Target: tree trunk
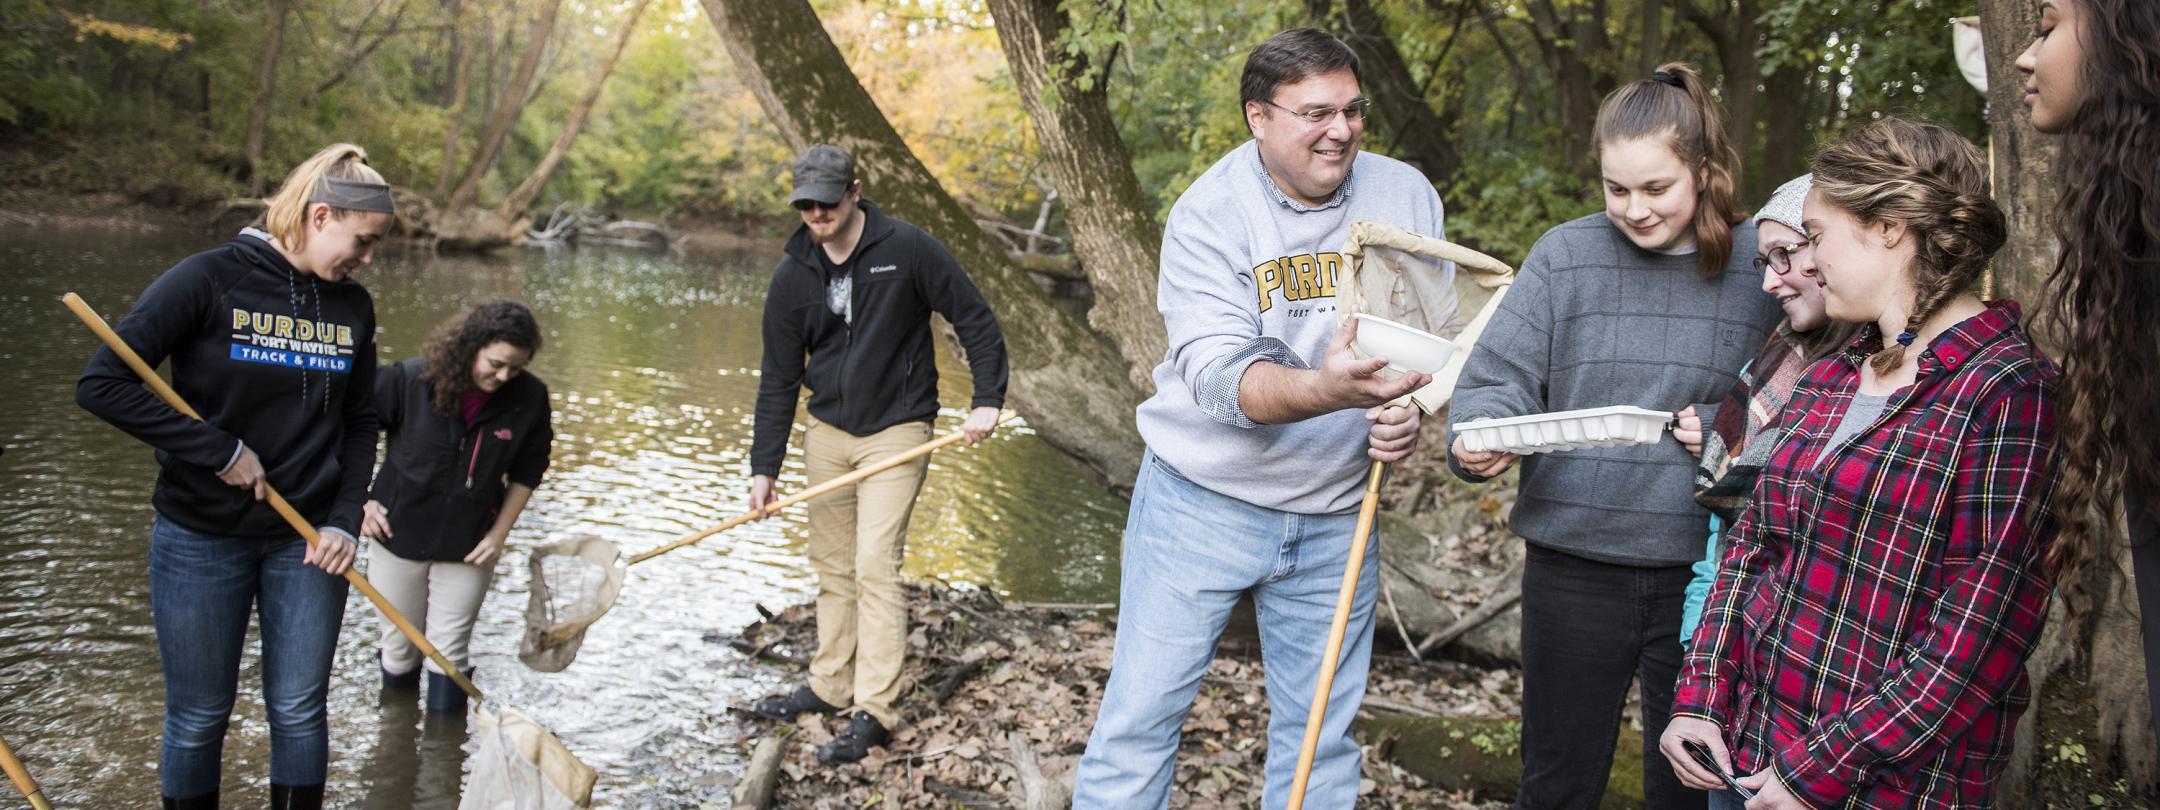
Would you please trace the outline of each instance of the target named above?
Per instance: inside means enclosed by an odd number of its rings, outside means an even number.
[[[451,94],[445,109],[445,134],[438,175],[431,195],[433,199],[442,200],[449,191],[452,176],[454,172],[469,89],[469,77],[474,48],[471,40],[464,31],[466,0],[449,0],[451,16],[449,33],[451,40]]]
[[[870,194],[885,201],[887,211],[935,235],[969,273],[998,314],[1011,361],[1010,400],[1048,442],[1083,461],[1116,486],[1128,489],[1137,474],[1142,448],[1132,417],[1143,396],[1128,380],[1128,364],[1112,344],[1057,307],[933,177],[888,122],[847,65],[806,0],[700,0],[721,39],[770,119],[795,150],[822,141],[851,151]]]
[[[2052,228],[2053,209],[2064,182],[2058,141],[2034,131],[2022,104],[2024,77],[2013,65],[2038,29],[2036,6],[2021,0],[1980,0],[1987,67],[1993,192],[2011,224],[2009,241],[1993,262],[1992,294],[2024,302],[2028,319],[2036,318],[2045,279],[2058,251]]]
[[[1758,20],[1759,10],[1754,0],[1740,0],[1736,2],[1715,2],[1708,10],[1697,4],[1697,0],[1684,0],[1680,10],[1712,43],[1719,59],[1719,68],[1724,78],[1721,101],[1725,113],[1728,138],[1741,160],[1740,172],[1734,177],[1737,200],[1747,201],[1751,177],[1761,173],[1749,154],[1754,146],[1762,141],[1755,136],[1761,64],[1755,52],[1764,32]]]
[[[1744,203],[1763,199],[1780,184],[1807,171],[1806,140],[1813,130],[1808,121],[1810,109],[1807,103],[1812,67],[1788,64],[1779,66],[1765,81],[1764,98],[1770,102],[1762,107],[1763,130],[1762,153],[1756,162],[1759,167],[1757,189],[1760,193],[1754,198],[1744,198]]]
[[[530,206],[546,182],[564,159],[600,95],[607,80],[651,0],[638,0],[624,23],[612,48],[598,70],[591,85],[571,112],[562,132],[529,176],[518,185],[498,208],[497,215],[504,220],[516,220]]]
[[[1068,61],[1059,39],[1068,21],[1057,0],[991,0],[990,9],[1024,108],[1033,123],[1047,168],[1066,209],[1074,254],[1078,257],[1096,296],[1087,318],[1093,330],[1110,338],[1128,364],[1135,391],[1152,391],[1151,371],[1166,355],[1167,339],[1154,302],[1162,232],[1148,197],[1143,194],[1107,103],[1108,65],[1093,66],[1080,56]],[[1095,79],[1082,89],[1082,79],[1099,66]]]
[[[1648,75],[1665,60],[1663,38],[1663,3],[1659,0],[1642,0],[1638,23],[1638,38],[1642,51],[1637,63],[1637,74]]]
[[[251,106],[245,145],[245,154],[251,191],[256,197],[263,194],[266,184],[262,169],[265,148],[266,132],[275,82],[277,66],[280,58],[290,4],[289,0],[270,0],[266,15],[268,22],[263,50],[259,57],[256,90]]]
[[[545,0],[531,27],[522,56],[511,79],[498,95],[498,102],[485,125],[478,145],[460,180],[444,203],[443,210],[453,212],[471,203],[476,195],[480,184],[492,167],[522,112],[527,94],[545,52],[562,0]]]
[[[1382,127],[1392,154],[1420,169],[1435,186],[1445,189],[1452,183],[1461,167],[1461,156],[1452,139],[1459,108],[1451,106],[1437,114],[1386,30],[1380,12],[1367,0],[1343,0],[1341,17],[1333,26],[1359,56],[1366,92],[1381,112],[1373,119]]]

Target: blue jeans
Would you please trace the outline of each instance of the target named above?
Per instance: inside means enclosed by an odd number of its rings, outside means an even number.
[[[1269,510],[1220,495],[1185,479],[1149,453],[1136,484],[1124,538],[1120,606],[1112,671],[1077,778],[1073,808],[1162,808],[1168,804],[1180,731],[1233,606],[1243,592],[1254,591],[1270,709],[1263,807],[1280,808],[1286,804],[1355,525],[1356,515],[1305,515]],[[1360,751],[1349,730],[1366,688],[1379,572],[1371,539],[1308,785],[1305,807],[1346,808],[1353,805],[1360,777]]]
[[[263,691],[271,734],[271,782],[286,785],[313,785],[325,782],[328,748],[327,699],[329,675],[346,600],[347,582],[302,562],[306,543],[296,535],[277,539],[219,537],[190,531],[159,516],[154,526],[149,559],[151,598],[166,693],[166,712],[160,766],[160,789],[166,797],[187,798],[210,794],[219,788],[223,741],[237,695],[240,660],[251,607],[259,612]]]

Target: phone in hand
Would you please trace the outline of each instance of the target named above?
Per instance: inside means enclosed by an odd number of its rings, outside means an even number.
[[[1754,798],[1754,792],[1739,784],[1734,777],[1721,769],[1717,764],[1714,757],[1706,746],[1694,740],[1683,740],[1684,747],[1697,764],[1716,774],[1724,781],[1728,788],[1745,801]]]

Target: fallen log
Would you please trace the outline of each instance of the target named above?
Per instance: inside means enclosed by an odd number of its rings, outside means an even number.
[[[1387,759],[1443,790],[1469,790],[1482,800],[1505,800],[1515,795],[1521,778],[1520,723],[1516,719],[1471,717],[1380,717],[1359,722],[1360,738]],[[1601,808],[1634,808],[1643,806],[1642,738],[1639,732],[1623,722],[1619,735]]]
[[[766,737],[758,742],[744,773],[744,778],[736,787],[733,793],[734,806],[743,810],[765,810],[773,805],[773,795],[778,783],[783,761],[781,737]]]

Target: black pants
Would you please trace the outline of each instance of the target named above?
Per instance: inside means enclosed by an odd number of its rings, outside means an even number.
[[[2140,604],[2148,693],[2156,735],[2160,733],[2160,521],[2156,521],[2153,510],[2160,504],[2146,504],[2134,490],[2135,484],[2125,481],[2125,497],[2133,562],[2134,584]]]
[[[1574,810],[1598,807],[1607,783],[1628,686],[1639,679],[1642,689],[1645,808],[1704,810],[1706,794],[1682,786],[1656,745],[1669,718],[1682,653],[1678,631],[1690,569],[1686,566],[1639,568],[1598,562],[1531,544],[1527,546],[1522,591],[1522,644],[1524,701],[1521,750],[1524,768],[1515,807],[1533,810]]]

